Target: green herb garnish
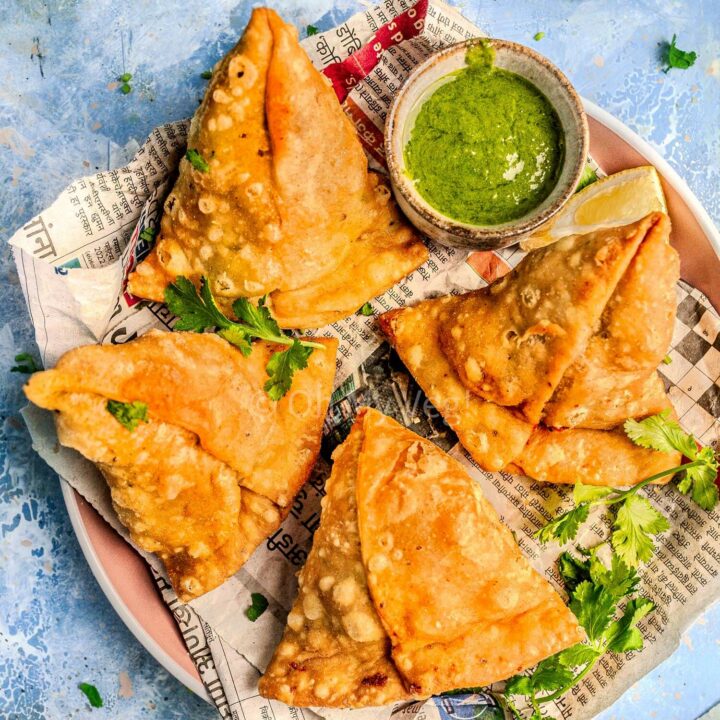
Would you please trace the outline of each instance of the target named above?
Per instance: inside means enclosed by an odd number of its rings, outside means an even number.
[[[86,683],[79,683],[78,687],[86,696],[91,707],[96,708],[103,707],[103,701],[97,688],[93,685]]]
[[[28,353],[24,352],[18,354],[14,357],[14,361],[21,364],[11,367],[10,372],[30,374],[40,371],[43,368],[37,364],[33,356]]]
[[[207,80],[211,79],[212,75],[212,70],[204,70],[200,75],[201,78]]]
[[[662,452],[670,452],[674,450],[682,453],[690,462],[675,469],[682,472],[679,477],[678,488],[681,493],[690,495],[699,506],[706,510],[712,510],[718,502],[718,488],[715,482],[718,474],[719,462],[712,447],[700,447],[693,435],[684,432],[678,423],[669,417],[669,410],[647,418],[641,421],[627,420],[624,425],[625,432],[635,444]]]
[[[674,33],[671,43],[667,46],[665,59],[666,67],[662,69],[666,74],[671,68],[682,69],[687,69],[693,65],[698,57],[696,51],[683,51],[676,47],[676,36]]]
[[[538,32],[537,31],[533,37],[534,41],[539,41],[543,39],[545,36],[545,32],[541,31]]]
[[[149,422],[148,417],[148,408],[147,404],[140,401],[135,401],[128,403],[112,400],[108,400],[106,404],[106,408],[110,414],[129,431],[133,431],[141,422]]]
[[[149,244],[151,244],[154,242],[157,231],[154,227],[148,226],[143,229],[139,235],[139,239],[144,241]]]
[[[185,155],[186,159],[190,162],[194,169],[204,173],[208,172],[210,168],[208,163],[196,149],[188,149]]]
[[[643,638],[635,625],[654,608],[654,603],[647,598],[637,597],[628,600],[620,616],[616,619],[620,600],[634,592],[638,582],[637,572],[616,555],[612,555],[610,569],[601,561],[596,551],[585,551],[585,559],[580,559],[568,553],[563,553],[558,560],[559,569],[570,595],[570,608],[587,634],[588,642],[574,645],[542,661],[527,675],[516,675],[507,681],[504,700],[515,717],[521,720],[522,716],[508,697],[516,695],[527,697],[534,712],[529,720],[542,720],[540,705],[556,700],[588,674],[602,655],[609,651],[617,653],[643,649]]]
[[[125,72],[116,79],[122,83],[120,87],[121,93],[125,94],[129,94],[132,90],[131,84],[129,84],[132,79],[132,74]]]
[[[255,622],[265,611],[269,604],[267,598],[260,593],[252,593],[251,596],[252,605],[246,610],[246,616],[251,622]]]
[[[308,358],[314,349],[325,347],[320,343],[297,339],[283,333],[267,307],[265,297],[260,298],[256,307],[246,298],[237,298],[232,307],[238,321],[230,321],[218,307],[206,278],[202,276],[199,293],[190,280],[184,277],[179,277],[165,289],[165,301],[168,307],[178,318],[173,329],[200,332],[212,328],[223,338],[240,349],[244,356],[251,354],[253,338],[289,346],[287,350],[275,352],[265,366],[269,378],[264,387],[270,398],[277,401],[287,393],[291,386],[294,372],[306,367]]]
[[[307,36],[312,36],[316,34],[318,34],[319,30],[318,28],[312,25],[308,25],[306,29],[306,32]]]
[[[680,451],[690,462],[662,471],[646,478],[627,490],[587,486],[578,481],[573,490],[574,508],[556,518],[538,531],[537,536],[543,544],[555,539],[562,544],[576,537],[579,527],[587,518],[592,507],[618,505],[610,540],[621,561],[632,567],[650,559],[654,548],[653,536],[670,528],[666,517],[652,506],[650,502],[637,494],[642,487],[663,477],[678,474],[678,491],[689,495],[704,510],[712,510],[718,502],[718,489],[715,483],[718,471],[718,461],[711,447],[699,448],[693,436],[684,432],[677,422],[669,418],[669,410],[640,421],[628,419],[623,426],[627,435],[636,445],[662,452]]]
[[[663,358],[662,362],[663,364],[668,365],[672,363],[672,359],[670,355],[667,355]]]
[[[598,177],[594,169],[588,164],[586,164],[580,179],[576,188],[576,192],[578,192],[596,181],[597,181]]]
[[[371,316],[375,313],[374,312],[373,308],[370,302],[366,302],[360,309],[360,313],[364,316]]]

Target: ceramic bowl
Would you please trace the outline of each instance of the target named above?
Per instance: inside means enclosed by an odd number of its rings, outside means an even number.
[[[574,192],[584,169],[589,143],[588,125],[580,98],[564,74],[544,57],[528,47],[505,40],[479,38],[469,40],[443,49],[433,54],[413,70],[392,102],[386,122],[385,149],[393,189],[398,203],[409,219],[420,231],[441,244],[479,249],[497,249],[513,244],[557,213]],[[449,74],[466,67],[466,55],[468,48],[481,42],[489,42],[495,50],[494,66],[510,71],[527,79],[543,93],[555,110],[561,123],[565,141],[564,160],[555,187],[540,205],[520,218],[499,225],[476,225],[463,223],[446,216],[430,205],[417,191],[405,168],[404,151],[420,107],[440,85],[447,81]]]

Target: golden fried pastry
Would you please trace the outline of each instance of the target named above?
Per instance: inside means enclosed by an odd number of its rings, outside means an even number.
[[[568,238],[529,254],[512,272],[479,291],[424,301],[414,307],[385,313],[379,323],[407,367],[477,463],[488,471],[521,466],[528,475],[551,482],[573,482],[579,477],[586,483],[626,486],[654,473],[656,466],[672,467],[671,456],[638,449],[629,441],[590,432],[618,428],[626,419],[653,415],[670,406],[656,368],[670,343],[675,315],[674,287],[678,277],[678,254],[669,246],[670,219],[658,212],[631,226]],[[540,419],[543,426],[582,429],[579,433],[563,432],[561,441],[541,427],[532,431]],[[602,451],[611,448],[621,455],[611,463],[604,460]]]
[[[654,371],[665,355],[672,337],[676,306],[675,286],[679,278],[679,255],[669,244],[670,220],[662,214],[651,228],[602,313],[599,326],[581,356],[568,368],[552,398],[543,410],[543,423],[550,426],[567,427],[610,428],[629,417],[660,412],[667,404],[662,384]]]
[[[482,399],[464,386],[439,345],[440,317],[443,310],[460,301],[457,296],[445,296],[423,302],[413,307],[391,311],[380,316],[380,325],[383,331],[427,396],[473,457],[484,469],[499,471],[521,452],[532,432],[534,426],[516,415],[510,410]]]
[[[307,564],[298,577],[300,588],[283,637],[259,686],[261,695],[299,706],[362,707],[427,696],[462,687],[484,685],[506,678],[583,639],[577,620],[545,579],[535,572],[521,553],[512,536],[465,470],[437,447],[374,410],[362,408],[347,440],[336,452],[320,524]]]
[[[609,431],[585,429],[552,430],[539,426],[533,433],[523,451],[512,463],[524,473],[537,480],[562,484],[574,484],[579,477],[584,484],[611,487],[625,487],[634,485],[643,479],[662,471],[678,466],[682,462],[681,454],[676,452],[667,453],[646,449],[631,442],[621,427]],[[655,482],[662,485],[670,480],[669,475]]]
[[[345,115],[326,79],[316,70],[298,43],[296,30],[267,8],[258,8],[253,13],[242,40],[216,67],[205,97],[192,122],[188,142],[190,157],[181,161],[179,177],[166,202],[158,240],[152,252],[130,277],[130,291],[140,297],[162,301],[165,287],[181,274],[197,283],[203,274],[209,278],[212,292],[225,309],[237,298],[272,294],[276,318],[283,327],[317,327],[342,318],[419,266],[428,257],[426,248],[398,214],[388,187],[367,169],[367,160],[351,122]]]
[[[136,545],[162,558],[175,590],[186,601],[211,590],[237,571],[264,538],[276,530],[289,510],[290,504],[312,469],[320,447],[321,431],[334,377],[336,340],[320,339],[325,348],[312,352],[306,369],[296,372],[291,389],[279,402],[271,401],[263,389],[266,363],[278,346],[258,341],[248,357],[215,334],[152,332],[121,346],[83,346],[65,354],[54,369],[33,375],[25,389],[28,398],[40,407],[55,410],[59,441],[96,463],[109,484],[114,506]],[[108,411],[108,400],[120,403],[144,403],[147,407],[145,420],[138,420],[131,430]]]
[[[544,407],[570,365],[584,349],[617,285],[648,232],[658,220],[658,216],[649,216],[638,223],[625,227],[569,237],[531,253],[512,271],[488,287],[463,295],[460,301],[443,314],[440,340],[444,351],[465,386],[480,396],[499,405],[516,408],[529,422],[538,423]]]
[[[390,657],[390,643],[370,597],[361,554],[356,490],[359,457],[364,439],[363,423],[358,419],[344,443],[335,450],[331,477],[327,481],[320,525],[313,538],[313,547],[300,574],[300,587],[298,597],[288,617],[284,636],[265,675],[260,682],[260,692],[293,705],[353,707],[382,705],[410,697]]]

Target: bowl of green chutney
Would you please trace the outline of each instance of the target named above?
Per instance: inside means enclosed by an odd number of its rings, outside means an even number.
[[[445,48],[431,55],[412,71],[391,104],[386,123],[385,148],[393,190],[400,207],[419,230],[441,244],[479,249],[497,249],[514,243],[550,219],[574,193],[585,166],[589,143],[587,121],[580,98],[566,77],[550,61],[524,45],[498,39],[476,38]]]

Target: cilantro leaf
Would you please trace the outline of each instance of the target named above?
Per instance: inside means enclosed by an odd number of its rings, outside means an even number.
[[[251,622],[255,622],[265,611],[269,604],[267,598],[260,593],[251,593],[251,606],[246,611],[246,616]]]
[[[191,281],[181,276],[165,288],[165,302],[172,313],[179,317],[173,329],[200,332],[210,328],[224,328],[229,322],[225,316],[221,313],[210,293],[204,289],[208,284],[203,277],[200,296]],[[210,303],[206,302],[205,297],[210,297]]]
[[[96,708],[103,707],[103,701],[97,688],[93,685],[84,682],[78,684],[78,688],[85,694],[91,707]]]
[[[590,562],[591,567],[590,572],[594,583],[602,585],[614,598],[618,599],[630,594],[635,590],[640,579],[635,568],[628,565],[616,554],[612,554],[611,566],[608,570],[594,552]]]
[[[146,423],[149,422],[148,417],[148,408],[147,404],[140,401],[135,401],[127,403],[114,400],[108,400],[106,404],[107,411],[121,424],[127,429],[132,432],[138,426],[141,421]]]
[[[637,598],[629,601],[620,619],[614,620],[619,598],[633,591],[638,581],[636,572],[613,554],[609,569],[599,558],[599,546],[588,551],[580,550],[586,559],[580,559],[566,552],[561,554],[558,563],[564,580],[574,585],[571,591],[570,608],[587,634],[588,642],[578,643],[542,661],[529,674],[513,676],[506,684],[505,696],[522,695],[528,697],[533,713],[530,720],[540,720],[544,716],[539,706],[556,700],[590,672],[599,658],[607,651],[621,652],[642,647],[642,636],[635,626],[640,619],[653,609],[654,604],[645,598]],[[508,699],[506,704],[517,720],[523,717]]]
[[[273,340],[282,335],[281,331],[276,321],[272,316],[269,309],[266,305],[266,296],[259,299],[257,306],[253,306],[247,298],[240,298],[233,303],[233,310],[238,319],[248,325],[254,336],[260,338],[268,340]]]
[[[718,461],[712,448],[707,446],[696,452],[696,460],[704,461],[702,465],[686,468],[682,473],[678,488],[683,494],[690,494],[693,500],[702,508],[706,510],[712,510],[718,502],[718,488],[716,484],[718,473]]]
[[[37,364],[33,356],[26,352],[17,354],[14,358],[15,362],[20,363],[20,364],[11,367],[10,372],[30,374],[40,371],[43,368]]]
[[[663,68],[663,72],[667,73],[671,68],[682,69],[687,69],[693,65],[698,57],[696,51],[684,51],[679,49],[676,45],[676,34],[674,34],[671,43],[667,46],[665,59],[667,67]]]
[[[269,377],[264,387],[271,399],[278,401],[290,388],[294,371],[307,367],[307,359],[315,348],[325,348],[322,344],[308,340],[299,340],[284,334],[266,306],[266,297],[261,297],[256,307],[246,298],[240,298],[233,303],[233,310],[238,318],[238,322],[233,321],[224,315],[215,301],[209,283],[205,277],[201,277],[201,285],[199,293],[191,281],[180,275],[165,291],[165,301],[168,307],[178,318],[173,329],[200,332],[214,328],[219,335],[238,348],[247,357],[252,351],[251,339],[255,338],[289,346],[287,350],[275,352],[265,367]]]
[[[477,694],[482,693],[486,691],[486,687],[477,686],[475,687],[470,687],[460,688],[440,693],[441,696],[450,696],[464,694]]]
[[[207,80],[211,79],[212,75],[212,70],[204,70],[200,75],[201,78]]]
[[[210,166],[200,153],[198,150],[189,148],[186,152],[185,157],[191,164],[193,168],[201,172],[206,173],[210,170]]]
[[[506,682],[505,691],[505,695],[529,695],[533,693],[533,684],[530,676],[524,675],[515,675]]]
[[[668,354],[663,358],[662,363],[666,365],[672,364],[672,357]]]
[[[694,458],[697,451],[697,447],[694,438],[683,431],[679,424],[668,415],[670,411],[666,410],[659,414],[648,417],[641,421],[629,419],[624,423],[624,430],[632,442],[642,447],[667,453],[677,451],[689,458]]]
[[[132,78],[132,74],[130,73],[125,72],[117,78],[118,80],[119,81],[125,83],[129,82]]]
[[[562,688],[572,681],[574,674],[570,667],[561,664],[559,656],[556,654],[538,663],[532,675],[532,682],[534,691],[554,691]]]
[[[589,516],[589,504],[583,503],[556,518],[543,527],[536,533],[536,537],[544,544],[554,539],[561,545],[574,538],[577,534],[580,524],[584,522]]]
[[[594,641],[600,638],[612,619],[616,605],[616,600],[606,588],[596,585],[589,581],[584,581],[577,586],[571,596],[570,608],[577,618],[580,624],[585,630],[590,640]]]
[[[589,662],[593,662],[601,653],[588,645],[581,642],[562,651],[558,654],[559,662],[566,667],[570,668],[587,665]]]
[[[718,502],[718,489],[715,483],[718,472],[718,461],[712,448],[708,447],[700,448],[693,435],[684,432],[678,423],[669,417],[669,410],[647,418],[641,421],[627,420],[624,427],[627,435],[635,443],[641,446],[665,452],[679,451],[695,465],[690,467],[684,466],[678,468],[681,472],[678,484],[679,491],[684,494],[690,494],[694,501],[705,510],[712,510]]]
[[[594,501],[605,497],[614,491],[612,488],[597,486],[585,485],[579,479],[574,486],[573,491],[573,499],[576,505],[579,505],[583,503],[590,503]]]
[[[319,30],[318,28],[312,25],[308,25],[306,29],[306,33],[308,37],[313,35],[318,34]]]
[[[643,645],[643,639],[641,633],[635,626],[645,616],[654,609],[655,605],[650,599],[639,597],[628,602],[623,615],[619,620],[613,622],[606,633],[607,646],[610,651],[618,653],[641,649]]]
[[[557,561],[559,573],[568,592],[571,593],[582,582],[590,579],[589,566],[589,561],[584,561],[580,560],[567,551],[565,551],[559,556]]]
[[[374,312],[373,308],[370,302],[366,302],[360,309],[360,313],[364,316],[371,316],[375,313]]]
[[[126,82],[120,86],[120,92],[125,95],[130,94],[128,93],[132,92],[132,88],[130,84]]]
[[[505,687],[505,694],[512,695],[522,695],[534,697],[537,692],[543,691],[552,692],[563,688],[573,680],[574,674],[570,665],[566,665],[561,662],[560,655],[556,654],[545,659],[538,663],[531,675],[516,675],[508,680]]]
[[[634,495],[629,495],[623,501],[617,513],[611,538],[613,547],[621,559],[630,567],[636,567],[639,563],[648,561],[652,555],[654,547],[652,536],[669,529],[670,525],[665,516],[654,508],[647,499]]]
[[[273,353],[265,368],[269,378],[263,388],[272,400],[278,401],[289,391],[295,371],[306,368],[308,359],[314,348],[302,346],[299,341],[295,340],[287,350]]]
[[[545,36],[545,32],[541,31],[539,31],[534,34],[533,38],[535,41],[539,41],[543,39]]]

